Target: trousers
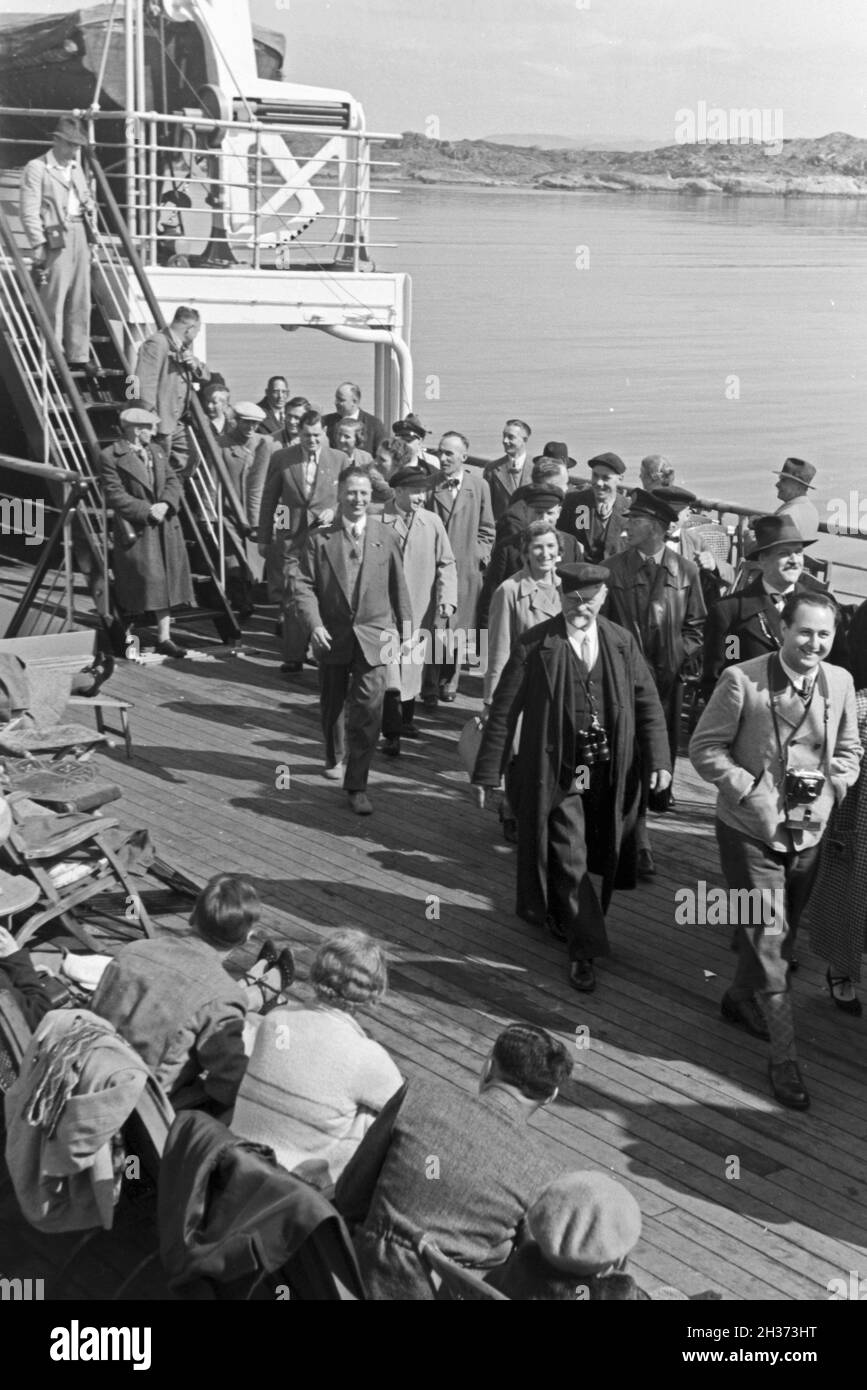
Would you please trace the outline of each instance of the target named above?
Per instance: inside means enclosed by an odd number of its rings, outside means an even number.
[[[558,921],[566,933],[569,960],[589,960],[610,954],[610,949],[602,907],[588,871],[588,856],[585,830],[588,817],[594,814],[595,799],[590,793],[566,792],[561,789],[548,816],[547,827],[548,850],[547,859],[547,899],[549,914]],[[519,819],[519,850],[521,832]]]
[[[56,338],[62,347],[64,355],[69,362],[86,362],[90,354],[90,328],[91,306],[90,251],[83,222],[73,220],[65,228],[65,246],[57,251],[48,251],[45,265],[46,281],[40,292]]]
[[[326,765],[333,766],[345,762],[344,789],[348,792],[365,791],[381,726],[387,671],[386,666],[369,664],[355,639],[352,657],[347,663],[320,664],[319,671],[321,723],[325,742]]]

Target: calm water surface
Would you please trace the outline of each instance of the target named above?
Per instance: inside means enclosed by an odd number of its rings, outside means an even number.
[[[820,469],[819,504],[867,484],[864,454],[867,420],[864,386],[867,207],[854,201],[539,193],[463,188],[409,188],[374,201],[374,212],[400,214],[398,223],[377,223],[374,240],[398,242],[397,248],[374,253],[380,267],[410,271],[414,285],[413,353],[416,373],[415,409],[435,435],[445,428],[460,428],[478,453],[498,453],[500,423],[513,413],[530,421],[539,447],[548,439],[564,439],[579,462],[605,449],[621,454],[634,472],[643,453],[662,452],[673,458],[680,480],[703,493],[774,507],[772,470],[789,454],[807,458]],[[212,329],[208,337],[208,359],[226,375],[236,398],[258,397],[268,373],[286,371],[293,389],[329,409],[334,385],[348,375],[372,390],[372,352],[305,331]]]

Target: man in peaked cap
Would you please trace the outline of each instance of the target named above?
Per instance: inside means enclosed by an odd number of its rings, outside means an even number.
[[[609,559],[609,587],[605,615],[631,632],[650,667],[665,714],[672,767],[676,759],[680,729],[684,667],[691,657],[701,651],[706,613],[697,566],[666,546],[666,534],[678,519],[678,511],[656,494],[637,488],[633,494],[625,520],[629,548]],[[638,822],[639,877],[650,878],[655,873],[644,808]],[[656,809],[665,810],[670,803],[670,793],[664,798],[656,798]]]
[[[33,265],[42,271],[41,295],[55,335],[71,368],[96,375],[95,364],[90,363],[90,331],[91,295],[88,226],[94,213],[94,206],[79,154],[88,142],[83,125],[72,116],[61,116],[54,134],[52,150],[28,163],[23,171],[20,195],[20,213],[24,229],[31,244]]]
[[[472,778],[477,805],[497,810],[499,780],[510,757],[517,719],[523,714],[522,732],[507,790],[518,825],[517,914],[568,942],[570,984],[581,993],[595,989],[594,959],[609,954],[604,914],[614,888],[635,887],[637,858],[634,834],[641,792],[638,757],[654,790],[664,791],[671,782],[671,765],[664,717],[651,675],[633,636],[598,614],[606,598],[607,569],[580,562],[560,566],[561,614],[531,629],[516,643],[494,694]],[[602,875],[601,898],[588,876],[592,871]]]
[[[591,485],[568,495],[561,516],[560,529],[574,536],[582,544],[586,559],[593,563],[603,563],[624,548],[623,520],[628,504],[626,498],[618,492],[618,485],[626,472],[626,466],[616,454],[607,452],[590,459]]]
[[[813,480],[816,474],[816,468],[808,462],[795,458],[787,458],[777,477],[776,495],[781,499],[781,505],[776,510],[776,515],[790,515],[806,543],[811,543],[818,537],[819,515],[812,501],[808,498],[807,493],[815,490]]]
[[[424,442],[429,433],[425,428],[417,415],[409,412],[404,418],[395,422],[392,426],[393,437],[406,443],[411,449],[414,460],[429,472],[439,472],[439,458],[424,448]]]
[[[825,586],[804,571],[804,549],[815,542],[805,540],[790,515],[779,513],[756,518],[753,524],[754,541],[746,557],[756,562],[760,572],[739,591],[721,600],[709,610],[705,634],[702,685],[703,695],[709,699],[723,670],[728,666],[778,651],[782,641],[781,610],[789,594],[825,592]],[[842,640],[838,635],[829,660],[834,664],[845,665]]]

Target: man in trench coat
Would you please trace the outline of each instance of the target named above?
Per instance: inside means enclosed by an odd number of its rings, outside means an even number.
[[[120,413],[122,438],[101,453],[99,467],[106,506],[114,511],[112,564],[117,602],[126,614],[155,613],[158,629],[157,653],[176,659],[186,656],[188,652],[170,639],[171,609],[195,604],[189,564],[179,516],[183,486],[179,473],[170,466],[165,451],[152,441],[160,418],[152,411],[133,404]]]
[[[511,751],[518,715],[525,716],[508,794],[518,823],[517,915],[568,941],[571,985],[583,993],[595,989],[594,958],[609,954],[604,914],[614,888],[634,888],[636,881],[635,825],[640,800],[642,764],[652,789],[664,790],[671,782],[671,765],[664,716],[651,674],[632,635],[597,615],[606,597],[606,569],[578,562],[560,567],[562,613],[527,632],[516,644],[495,691],[473,775],[479,805],[496,803],[494,792]],[[588,734],[596,726],[607,734],[608,758],[588,756]],[[602,875],[601,902],[589,878],[591,871]]]

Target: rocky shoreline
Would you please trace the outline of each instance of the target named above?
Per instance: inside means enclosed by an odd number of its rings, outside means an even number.
[[[839,133],[812,140],[785,141],[777,153],[757,143],[678,145],[647,151],[540,150],[478,141],[442,142],[409,133],[380,147],[383,158],[395,161],[395,169],[378,169],[378,181],[399,179],[426,185],[463,185],[550,190],[567,192],[658,193],[692,196],[752,196],[861,199],[867,196],[867,141]]]

